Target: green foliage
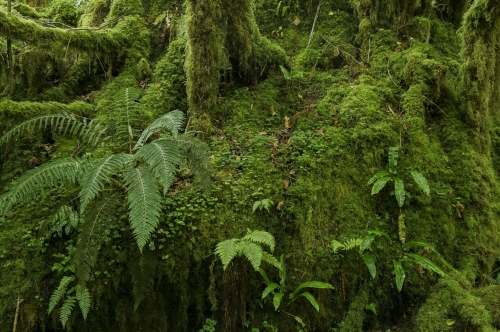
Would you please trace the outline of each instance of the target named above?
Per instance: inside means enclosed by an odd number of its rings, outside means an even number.
[[[371,192],[372,195],[378,194],[386,185],[390,181],[394,181],[394,194],[399,207],[403,207],[407,194],[404,185],[404,181],[400,178],[396,177],[397,171],[396,167],[397,167],[399,155],[399,147],[389,147],[389,172],[382,171],[377,173],[368,181],[368,185],[373,184]],[[418,186],[426,195],[430,195],[430,189],[426,179],[420,172],[412,170],[410,172],[415,182]]]
[[[205,324],[204,324],[203,328],[198,331],[199,332],[215,332],[215,326],[217,323],[217,321],[207,318],[205,322],[207,323]]]
[[[255,213],[255,212],[258,208],[259,210],[266,209],[269,213],[269,208],[274,204],[272,200],[268,199],[264,199],[255,202],[252,208],[252,212]]]
[[[223,265],[223,269],[226,270],[229,264],[234,258],[243,256],[247,258],[255,270],[258,271],[262,261],[275,266],[279,265],[278,261],[272,255],[268,253],[262,248],[261,243],[269,246],[271,253],[274,251],[275,243],[274,237],[270,233],[263,231],[252,231],[248,229],[246,235],[240,239],[231,239],[223,241],[217,244],[215,251],[216,256],[218,256]]]

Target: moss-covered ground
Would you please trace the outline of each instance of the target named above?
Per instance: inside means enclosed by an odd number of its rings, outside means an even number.
[[[219,241],[243,236],[248,229],[264,230],[276,236],[276,256],[284,254],[290,291],[306,280],[330,282],[336,290],[311,290],[321,308],[318,313],[302,298],[275,311],[271,301],[260,300],[264,286],[260,275],[247,267],[246,317],[239,317],[241,331],[381,331],[495,331],[500,328],[499,292],[500,198],[500,133],[497,114],[499,101],[498,6],[493,0],[455,1],[322,0],[319,11],[317,0],[237,1],[231,7],[223,1],[191,0],[187,1],[89,0],[76,9],[72,1],[58,0],[14,7],[14,15],[8,15],[0,1],[0,98],[1,131],[33,116],[64,111],[99,120],[112,128],[121,114],[113,105],[122,88],[138,88],[142,114],[141,127],[173,108],[188,112],[188,130],[195,130],[210,148],[212,186],[204,191],[183,168],[166,198],[161,223],[147,250],[158,265],[154,287],[135,312],[130,272],[140,255],[128,229],[125,206],[117,209],[115,226],[108,230],[91,282],[92,308],[86,321],[76,309],[70,318],[67,331],[199,331],[209,318],[217,321],[216,330],[223,330],[223,268],[212,252]],[[18,297],[22,299],[16,331],[63,331],[56,310],[47,316],[48,300],[65,272],[71,271],[77,228],[41,235],[41,226],[60,205],[77,196],[76,188],[61,187],[47,191],[5,215],[0,222],[0,331],[12,330]],[[47,161],[72,155],[93,158],[120,149],[112,139],[96,149],[50,133],[49,128],[6,143],[1,154],[1,187],[6,188],[25,171]],[[456,270],[440,265],[447,275],[443,277],[408,261],[402,242],[421,241],[432,245]],[[400,208],[390,184],[373,196],[368,181],[376,172],[388,170],[388,150],[400,147],[397,175],[403,180],[407,198]],[[372,230],[387,232],[391,241],[379,236],[370,247],[378,272],[374,279],[356,250],[335,251],[331,243],[363,238]],[[13,101],[7,100],[6,38],[14,39],[15,91]],[[401,292],[396,287],[393,263],[401,260],[407,274]],[[430,187],[428,196],[414,183],[410,171],[422,172]],[[410,251],[438,262],[428,249],[420,246]],[[272,207],[251,212],[256,201],[272,200]],[[67,26],[93,28],[106,25],[100,30],[69,30]],[[214,16],[208,24],[200,12]],[[268,275],[275,279],[279,276],[269,267]],[[248,15],[232,15],[240,9]],[[54,28],[52,21],[65,23]]]

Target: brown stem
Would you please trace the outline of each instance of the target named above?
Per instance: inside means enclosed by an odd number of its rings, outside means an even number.
[[[12,42],[10,36],[7,39],[7,55],[8,59],[9,75],[9,87],[8,100],[12,100],[14,88],[14,82],[13,84],[14,78],[13,63],[12,46]],[[7,12],[10,14],[12,11],[12,0],[8,0],[7,5]]]

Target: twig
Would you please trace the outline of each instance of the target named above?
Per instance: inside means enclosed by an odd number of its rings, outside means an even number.
[[[399,88],[400,86],[394,81],[390,72],[390,56],[388,59],[387,67],[387,71],[390,78],[394,85]]]
[[[423,96],[425,99],[438,108],[441,112],[447,116],[447,113],[443,110],[435,103],[431,100],[425,96]]]
[[[70,39],[69,37],[67,47],[65,52],[64,61],[66,60],[68,51],[70,44],[72,36],[72,34],[70,34]]]
[[[308,43],[307,48],[309,48],[312,41],[313,35],[314,35],[314,31],[318,16],[320,11],[321,3],[319,3],[317,9],[317,10],[313,23],[309,39]]]
[[[13,332],[16,332],[18,316],[19,313],[20,303],[25,300],[24,299],[20,299],[18,293],[18,298],[17,300],[15,316],[14,321]]]

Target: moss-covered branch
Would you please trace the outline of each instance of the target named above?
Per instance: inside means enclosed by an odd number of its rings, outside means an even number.
[[[44,27],[32,21],[8,14],[5,10],[0,9],[0,36],[9,36],[16,40],[21,40],[27,43],[42,47],[52,48],[56,42],[61,43],[68,44],[73,48],[85,50],[90,49],[95,49],[106,53],[110,53],[117,49],[124,47],[127,41],[131,36],[121,33],[118,25],[115,29],[103,30],[66,30],[58,28],[50,28]]]
[[[499,79],[500,58],[497,54],[500,46],[500,8],[497,1],[493,0],[476,0],[464,16],[462,31],[462,39],[463,73],[462,80],[464,95],[464,111],[468,120],[472,126],[480,129],[484,133],[489,110],[495,111],[499,109],[500,102],[496,91],[500,88]]]

